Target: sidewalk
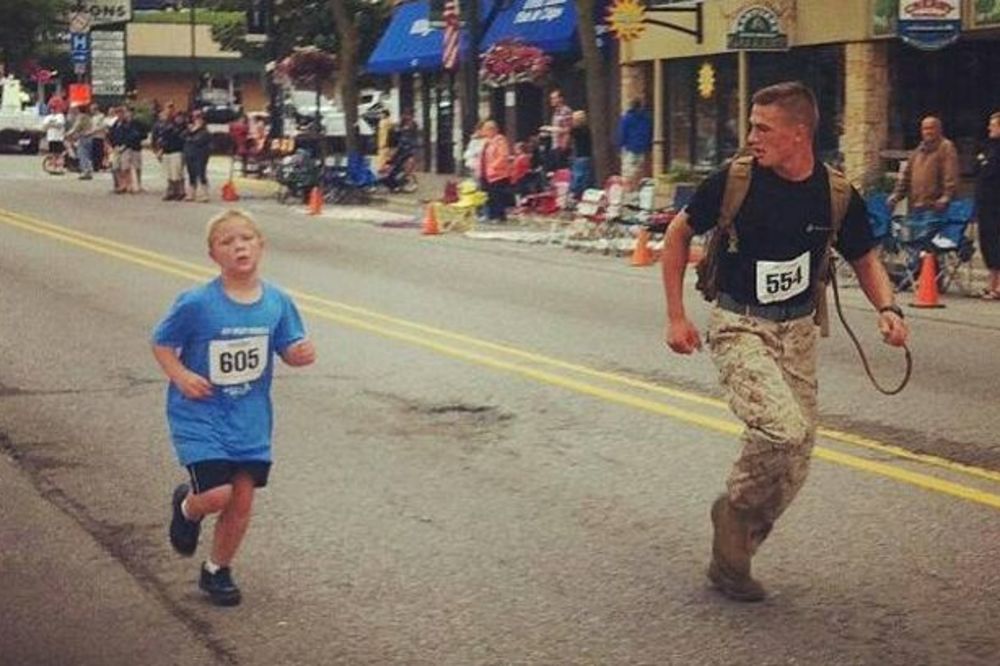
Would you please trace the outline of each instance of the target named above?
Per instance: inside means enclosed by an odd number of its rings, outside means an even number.
[[[447,181],[461,182],[462,178],[453,174],[439,174],[420,171],[417,175],[418,187],[415,192],[391,194],[375,199],[372,203],[371,207],[414,216],[418,220],[422,218],[428,202],[442,199]],[[234,181],[239,192],[245,190],[259,196],[273,196],[277,188],[277,184],[273,180],[242,177],[235,177]],[[529,218],[520,218],[517,224],[505,225],[491,225],[488,231],[501,233],[519,229],[547,230],[553,222],[550,218]],[[213,183],[222,183],[229,175],[229,158],[216,156],[212,158],[209,169]],[[988,274],[979,251],[977,242],[977,250],[972,260],[974,293],[979,291],[979,286],[985,286]],[[667,205],[665,201],[658,201],[656,205]],[[219,185],[215,185],[216,192]]]

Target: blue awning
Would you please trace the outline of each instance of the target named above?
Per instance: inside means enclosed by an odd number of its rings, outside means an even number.
[[[483,52],[499,41],[505,39],[516,38],[537,47],[550,54],[557,54],[578,51],[578,40],[576,34],[577,12],[574,0],[515,0],[508,8],[500,12],[484,37],[481,46]]]
[[[438,70],[442,68],[443,30],[429,25],[429,0],[416,0],[398,5],[389,24],[367,62],[366,71],[373,74],[389,74],[425,70]],[[487,16],[494,0],[480,0],[480,17]],[[467,31],[462,29],[460,47],[460,57],[464,57],[468,50],[466,35]]]

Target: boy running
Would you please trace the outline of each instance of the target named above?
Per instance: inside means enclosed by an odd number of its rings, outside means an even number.
[[[266,486],[271,464],[272,406],[270,396],[274,353],[291,367],[313,364],[316,355],[293,301],[281,290],[258,277],[265,239],[253,219],[245,212],[230,209],[212,218],[207,227],[208,254],[220,267],[220,276],[207,284],[182,293],[153,333],[153,354],[170,381],[167,399],[167,416],[174,447],[180,463],[187,469],[192,485],[182,483],[174,489],[169,537],[174,550],[187,557],[196,552],[202,517],[217,513],[211,552],[201,567],[199,586],[216,605],[230,606],[240,604],[241,592],[232,579],[230,566],[249,526],[254,490]]]

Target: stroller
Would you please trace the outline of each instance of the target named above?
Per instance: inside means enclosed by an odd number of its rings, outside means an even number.
[[[416,191],[417,185],[415,177],[406,173],[407,162],[414,156],[415,152],[411,146],[400,145],[393,153],[377,179],[377,184],[391,192],[404,192],[408,193]]]
[[[320,183],[322,169],[319,161],[315,158],[305,149],[298,149],[292,154],[281,159],[276,168],[275,177],[279,185],[277,196],[279,202],[284,203],[290,199],[297,199],[303,202],[307,202],[310,191]]]
[[[323,168],[321,179],[321,188],[326,202],[340,204],[354,203],[359,204],[367,204],[370,200],[370,194],[377,183],[377,179],[369,167],[367,160],[362,154],[352,153],[348,157],[347,166],[327,166]]]

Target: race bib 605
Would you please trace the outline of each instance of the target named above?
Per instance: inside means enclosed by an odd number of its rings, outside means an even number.
[[[787,300],[801,293],[807,289],[810,283],[810,253],[806,252],[794,259],[780,262],[766,261],[756,261],[756,292],[757,300],[763,304]]]
[[[209,342],[209,369],[210,381],[214,384],[222,386],[241,384],[251,382],[259,378],[267,367],[268,359],[268,335],[226,340],[214,340]]]

